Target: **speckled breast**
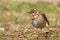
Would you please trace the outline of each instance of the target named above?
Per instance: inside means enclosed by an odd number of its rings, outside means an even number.
[[[42,28],[46,26],[46,22],[42,16],[37,17],[36,19],[32,20],[32,25],[38,28]]]

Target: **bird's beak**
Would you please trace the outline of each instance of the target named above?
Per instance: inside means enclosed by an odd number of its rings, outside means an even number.
[[[30,14],[32,12],[26,12]]]
[[[26,12],[29,13],[31,12]]]

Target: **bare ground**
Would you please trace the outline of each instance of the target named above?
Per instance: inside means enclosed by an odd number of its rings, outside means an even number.
[[[36,28],[32,26],[26,25],[25,27],[21,27],[17,29],[19,30],[14,29],[16,30],[12,30],[12,29],[9,31],[3,31],[3,34],[0,34],[0,38],[3,40],[6,40],[4,39],[9,40],[60,40],[60,27],[59,29],[60,26],[52,26],[46,27],[41,30],[40,28]]]

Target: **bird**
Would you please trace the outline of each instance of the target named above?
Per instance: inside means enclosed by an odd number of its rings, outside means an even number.
[[[27,13],[31,14],[31,23],[34,27],[41,28],[41,29],[45,27],[47,25],[45,24],[50,25],[48,20],[45,14],[45,13],[42,12],[37,10],[38,9],[31,9],[33,10],[29,10],[31,11]]]

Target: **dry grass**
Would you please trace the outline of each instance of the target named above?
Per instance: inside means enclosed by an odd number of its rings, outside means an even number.
[[[56,18],[55,18],[56,16],[55,16],[57,12],[57,6],[55,6],[51,4],[45,4],[45,3],[41,3],[40,5],[39,3],[25,3],[24,1],[23,3],[19,3],[19,2],[8,2],[6,3],[6,2],[0,2],[0,7],[2,8],[0,9],[0,27],[3,27],[4,31],[0,31],[0,40],[60,40],[60,34],[59,33],[60,33],[60,28],[59,28],[60,26],[51,26],[51,27],[45,28],[43,30],[34,27],[31,25],[30,15],[27,13],[30,9],[32,9],[32,8],[36,8],[36,9],[40,10],[43,12],[47,15],[47,18],[49,19],[51,25],[55,25],[55,20]],[[58,19],[59,20],[59,23],[58,24],[60,24],[60,19]],[[60,18],[60,17],[59,17]],[[53,19],[54,18],[54,19]],[[47,34],[46,34],[47,33]]]
[[[18,28],[18,31],[13,31],[12,29],[13,33],[12,34],[8,32],[1,34],[0,35],[0,39],[5,40],[60,40],[60,36],[58,35],[60,35],[59,31],[60,33],[60,28],[57,27],[59,26],[54,27],[56,26],[52,26],[47,28],[46,27],[42,29],[42,30],[28,25],[27,26]]]

